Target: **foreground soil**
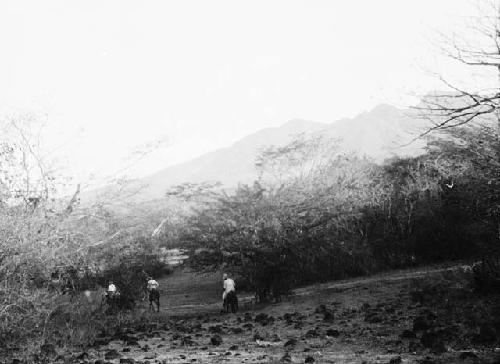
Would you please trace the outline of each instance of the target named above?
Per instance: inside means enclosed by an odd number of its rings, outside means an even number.
[[[93,346],[77,353],[55,353],[51,362],[92,363],[232,363],[392,363],[500,363],[500,295],[491,293],[479,294],[473,291],[469,274],[461,267],[407,271],[329,283],[297,289],[293,295],[276,304],[259,307],[246,307],[247,311],[234,314],[221,314],[218,302],[197,302],[188,294],[183,295],[189,304],[179,305],[181,291],[162,298],[162,310],[158,313],[136,312],[142,318],[139,323],[108,332],[99,333]]]

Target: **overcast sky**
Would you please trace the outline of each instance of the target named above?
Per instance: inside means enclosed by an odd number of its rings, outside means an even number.
[[[0,115],[24,110],[47,113],[49,122],[48,135],[50,144],[67,143],[57,152],[78,179],[85,179],[89,173],[110,174],[122,168],[131,151],[148,143],[165,141],[169,144],[129,171],[133,175],[145,174],[223,146],[261,128],[279,125],[293,118],[329,122],[367,110],[382,102],[404,105],[412,101],[408,94],[430,90],[437,85],[422,69],[449,70],[451,66],[431,49],[428,41],[435,32],[451,30],[471,13],[471,1],[452,0],[276,1],[187,1],[129,1],[123,0],[41,1],[1,0],[0,8]]]

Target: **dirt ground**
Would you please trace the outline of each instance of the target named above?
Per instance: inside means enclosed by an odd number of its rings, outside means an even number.
[[[140,324],[111,333],[100,333],[93,347],[72,355],[71,363],[242,363],[401,363],[500,363],[500,296],[496,294],[478,295],[471,290],[470,278],[461,267],[402,271],[369,277],[334,282],[296,289],[293,295],[276,304],[249,308],[236,314],[221,314],[219,301],[220,291],[218,277],[212,276],[199,277],[179,274],[161,283],[169,288],[162,296],[162,309],[160,313],[137,312],[145,318]]]

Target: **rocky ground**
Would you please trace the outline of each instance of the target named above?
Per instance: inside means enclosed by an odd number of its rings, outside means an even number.
[[[401,272],[313,286],[296,290],[294,295],[277,304],[260,307],[236,314],[220,314],[218,305],[212,304],[169,306],[168,297],[163,298],[164,309],[159,313],[152,314],[140,313],[144,318],[142,322],[110,332],[100,332],[92,347],[72,354],[58,352],[55,348],[48,346],[43,354],[53,362],[90,363],[238,363],[422,363],[500,363],[500,294],[478,295],[471,290],[470,277],[459,268]]]

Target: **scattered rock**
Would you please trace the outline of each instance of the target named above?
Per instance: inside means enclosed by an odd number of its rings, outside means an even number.
[[[235,351],[239,349],[240,348],[236,345],[234,345],[228,348],[230,349],[227,350]]]
[[[499,335],[497,335],[495,328],[492,324],[488,323],[485,323],[480,326],[479,334],[475,336],[474,341],[477,343],[483,343],[485,344],[490,343],[494,343]]]
[[[402,360],[400,356],[390,359],[389,364],[401,364],[402,362]]]
[[[305,359],[305,363],[314,363],[315,361],[315,359],[311,356],[307,356]]]
[[[419,362],[419,364],[438,364],[433,360],[431,359],[433,358],[426,357],[426,358]]]
[[[337,330],[333,329],[329,329],[326,331],[326,335],[332,337],[338,337],[340,334],[341,333]]]
[[[88,360],[89,358],[89,356],[87,352],[83,352],[79,354],[74,357],[78,360]]]
[[[327,322],[332,322],[334,319],[334,315],[333,311],[329,310],[328,310],[324,312],[324,316],[323,320]]]
[[[222,339],[220,335],[216,334],[212,336],[210,340],[210,343],[215,346],[218,346],[222,344]]]
[[[172,340],[177,340],[182,338],[182,335],[178,334],[180,333],[176,333],[172,335]]]
[[[460,359],[463,360],[471,359],[475,360],[479,359],[477,355],[472,352],[462,352],[459,356]]]
[[[121,358],[121,354],[116,351],[117,350],[111,349],[106,352],[104,357],[105,357],[106,360],[112,360],[116,359]]]
[[[314,312],[317,314],[321,314],[325,312],[326,311],[327,311],[326,305],[322,304],[320,304],[315,310]]]
[[[220,325],[216,325],[214,326],[210,326],[209,328],[209,332],[213,334],[221,334],[223,333],[222,326]]]
[[[422,348],[419,342],[415,341],[410,341],[408,344],[408,352],[412,353],[416,353],[420,351]]]
[[[271,335],[268,339],[269,341],[276,342],[280,342],[281,340],[281,339],[277,333],[275,333]]]
[[[198,322],[191,325],[191,330],[197,332],[203,330],[201,323]]]
[[[257,314],[254,320],[255,322],[259,322],[267,320],[268,316],[268,315],[264,313],[260,313],[258,314]]]
[[[288,323],[292,323],[293,321],[293,315],[290,313],[286,313],[283,315],[283,319]]]
[[[294,338],[290,339],[284,344],[284,346],[285,348],[292,347],[296,345],[297,345],[297,340]]]
[[[385,309],[385,312],[389,314],[393,314],[395,312],[395,308],[393,307],[389,307]]]
[[[124,358],[120,359],[120,364],[135,364],[135,360],[131,358]]]
[[[243,325],[244,328],[248,330],[252,330],[254,327],[254,325],[250,323],[247,323]]]
[[[320,336],[316,329],[312,329],[308,331],[307,331],[305,335],[305,338],[316,338]]]
[[[255,341],[259,341],[257,340],[261,341],[265,340],[265,339],[262,334],[260,334],[257,330],[254,334],[253,339]]]
[[[401,333],[400,337],[403,339],[412,339],[416,338],[416,334],[412,331],[410,330],[405,330]]]
[[[422,304],[425,300],[426,296],[423,290],[415,290],[410,292],[410,297],[412,301],[417,303]]]
[[[265,326],[274,322],[274,317],[271,316],[264,313],[260,313],[255,317],[254,321],[261,324],[263,326]]]
[[[423,346],[432,350],[433,352],[438,353],[443,353],[447,351],[447,350],[443,342],[438,334],[434,332],[427,332],[422,335],[422,336],[420,341]]]
[[[49,357],[53,357],[57,356],[55,345],[51,344],[45,344],[40,347],[40,354],[43,356]]]
[[[365,316],[364,321],[370,323],[381,323],[383,320],[377,311],[370,311],[365,314]]]
[[[195,345],[195,343],[192,339],[191,336],[186,336],[181,339],[181,346],[191,346]]]
[[[290,354],[290,353],[286,352],[288,353],[285,353],[283,357],[282,357],[280,361],[282,362],[286,362],[288,363],[292,362],[292,358]]]
[[[126,341],[126,345],[129,346],[139,346],[139,343],[137,339],[135,337],[134,339],[130,339]]]
[[[424,316],[422,315],[415,317],[413,324],[413,331],[422,331],[426,330],[430,328],[430,324],[428,319]]]
[[[175,325],[175,327],[178,331],[186,333],[191,333],[193,328],[188,325],[182,320],[180,321],[178,321]]]
[[[388,343],[390,345],[397,346],[402,345],[402,341],[400,340],[389,340]],[[387,349],[388,352],[394,351],[391,349]]]
[[[236,334],[241,334],[245,331],[240,327],[236,327],[232,329],[233,333]]]

